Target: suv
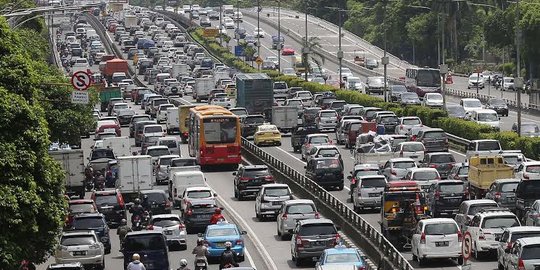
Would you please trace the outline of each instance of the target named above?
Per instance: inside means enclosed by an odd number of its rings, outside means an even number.
[[[518,185],[515,191],[516,199],[516,213],[520,220],[524,218],[525,212],[531,207],[535,200],[540,199],[540,181],[536,180],[530,181],[521,181]]]
[[[217,207],[214,200],[207,200],[202,199],[198,200],[191,200],[185,207],[185,209],[182,213],[182,215],[187,232],[190,233],[195,230],[205,229],[210,224],[210,220],[215,211]]]
[[[342,162],[339,157],[314,157],[308,161],[305,167],[306,171],[305,176],[315,182],[321,186],[326,187],[334,187],[339,190],[343,190],[344,186],[344,170]]]
[[[446,134],[443,129],[437,128],[427,128],[419,131],[419,132],[416,138],[416,141],[422,142],[426,148],[426,152],[448,152],[448,138]]]
[[[301,147],[301,156],[302,160],[306,160],[308,154],[311,150],[311,148],[317,145],[324,145],[331,144],[331,140],[330,140],[328,135],[326,134],[319,133],[315,133],[313,134],[308,134],[305,139],[304,142]]]
[[[516,205],[516,196],[515,192],[518,185],[520,181],[519,179],[509,178],[511,179],[498,179],[493,182],[489,188],[485,196],[486,199],[491,199],[497,202],[499,206],[508,208],[509,209],[515,211]]]
[[[284,201],[278,213],[276,218],[277,222],[277,233],[281,240],[287,240],[291,235],[298,221],[306,219],[318,219],[320,215],[317,210],[315,203],[311,200],[303,199],[291,199],[293,200]]]
[[[135,136],[135,129],[136,123],[143,121],[151,121],[150,116],[146,115],[135,115],[131,117],[130,122],[129,128],[130,134],[130,138],[134,138]]]
[[[90,213],[86,214],[81,214],[74,217],[72,225],[72,229],[77,230],[93,230],[96,234],[98,238],[103,245],[105,249],[105,254],[109,254],[111,251],[111,244],[109,232],[109,227],[108,227],[104,217],[101,213]]]
[[[132,256],[136,253],[140,254],[144,261],[144,264],[147,270],[169,269],[168,249],[166,237],[161,230],[156,231],[152,230],[142,230],[144,231],[129,232],[125,237],[122,251],[123,255],[123,263],[124,269],[127,269],[127,265],[131,262]]]
[[[364,208],[369,207],[374,209],[381,207],[381,195],[386,185],[387,181],[385,176],[381,175],[367,175],[363,176],[356,177],[356,184],[354,189],[351,189],[351,193],[353,206],[355,212],[360,213]]]
[[[255,209],[256,217],[260,220],[264,219],[267,216],[276,216],[281,207],[284,202],[293,198],[292,193],[288,185],[284,184],[276,184],[268,184],[262,185],[260,190],[257,195],[255,205]]]
[[[274,183],[274,179],[270,170],[266,165],[250,165],[246,166],[240,166],[237,172],[233,172],[234,177],[234,194],[236,199],[241,200],[247,196],[251,196],[255,197],[261,188],[262,184],[267,184]]]
[[[470,200],[462,202],[459,207],[458,212],[454,218],[458,224],[461,231],[465,231],[467,229],[467,225],[476,214],[481,210],[485,208],[494,208],[500,206],[493,200],[481,199],[479,200]]]
[[[435,168],[439,173],[442,179],[447,178],[456,161],[454,157],[451,153],[447,152],[435,152],[433,153],[426,153],[422,162],[422,167],[426,167]]]
[[[171,160],[175,159],[176,158],[180,158],[180,156],[178,155],[162,155],[164,156],[160,156],[154,166],[154,174],[156,177],[156,183],[157,185],[162,184],[167,184],[169,179],[169,173],[168,171],[171,164]]]
[[[504,269],[504,267],[508,262],[510,253],[508,252],[516,241],[522,238],[536,237],[540,237],[540,227],[524,226],[518,227],[506,228],[503,233],[498,240],[499,242],[497,250],[498,265],[498,269]]]
[[[241,133],[243,137],[253,136],[258,126],[263,124],[265,120],[263,115],[248,115],[241,119],[241,129],[242,129]]]
[[[353,195],[352,191],[356,186],[358,182],[358,178],[362,176],[382,175],[381,174],[379,165],[375,164],[356,164],[353,169],[353,171],[350,171],[350,175],[346,178],[350,180],[350,195],[351,202],[353,199]]]
[[[502,149],[502,148],[499,141],[497,140],[472,140],[469,144],[467,148],[466,155],[466,160],[470,159],[470,157],[480,155],[494,155],[501,153]]]
[[[167,243],[171,249],[174,244],[179,249],[184,251],[187,247],[187,240],[186,242],[187,235],[185,227],[180,217],[176,214],[164,214],[162,215],[153,215],[149,222],[149,229],[154,230],[162,231],[165,236],[167,240]]]
[[[295,228],[294,227],[292,238],[293,238],[291,251],[292,261],[295,261],[296,266],[300,266],[305,259],[311,260],[315,257],[319,258],[324,250],[330,247],[334,247],[339,239],[338,229],[330,219],[320,218],[322,219],[307,219],[298,221]]]
[[[315,121],[317,126],[318,130],[322,130],[329,129],[335,131],[337,127],[338,121],[338,113],[334,110],[328,109],[330,110],[321,110],[319,111]]]
[[[447,218],[432,218],[419,221],[415,231],[412,237],[412,254],[413,260],[417,260],[420,266],[424,266],[426,259],[435,258],[449,258],[456,259],[459,266],[463,263],[462,248],[462,235],[457,224],[454,220]]]
[[[91,266],[103,270],[105,267],[105,253],[103,244],[99,240],[95,232],[91,230],[64,231],[61,236],[59,243],[55,252],[55,263],[62,264],[74,263],[78,262],[86,266]]]
[[[342,163],[343,163],[341,154],[338,147],[335,145],[317,145],[313,147],[312,147],[306,156],[306,162],[309,162],[312,158],[321,157],[338,157]]]
[[[442,215],[448,215],[453,217],[458,212],[458,208],[461,204],[461,203],[467,199],[467,188],[464,182],[460,180],[441,180],[434,183],[429,189],[427,195],[427,203],[431,212],[431,217],[438,217]]]
[[[122,219],[127,219],[126,212],[125,203],[123,199],[122,194],[117,190],[108,190],[104,191],[95,191],[92,193],[91,198],[95,203],[97,207],[98,211],[104,215],[108,225],[112,228],[118,227]]]
[[[472,245],[473,255],[477,260],[482,253],[495,252],[498,246],[498,240],[503,232],[503,228],[505,228],[521,226],[517,216],[508,210],[502,209],[483,209],[473,217],[467,228],[467,232],[470,233],[472,240]]]
[[[167,193],[163,190],[145,190],[140,192],[140,198],[142,203],[144,195],[148,196],[148,201],[152,215],[161,214],[171,214],[172,204],[168,197]]]
[[[409,169],[417,168],[417,164],[413,159],[409,158],[392,158],[385,163],[381,169],[381,173],[386,177],[388,181],[402,180],[406,175]]]
[[[505,269],[522,270],[535,270],[540,268],[540,237],[520,238],[508,252],[509,254]]]

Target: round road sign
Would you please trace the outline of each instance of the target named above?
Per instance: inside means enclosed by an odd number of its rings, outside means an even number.
[[[462,244],[462,251],[463,257],[465,261],[469,259],[471,259],[470,258],[472,254],[472,238],[470,233],[468,232],[467,231],[464,235],[464,236]]]
[[[74,88],[80,91],[88,89],[90,87],[92,80],[90,75],[86,72],[82,71],[77,71],[79,72],[75,72],[71,78],[71,83]]]

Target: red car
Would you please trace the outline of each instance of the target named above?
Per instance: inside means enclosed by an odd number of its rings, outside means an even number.
[[[119,125],[115,123],[114,124],[112,123],[108,124],[107,122],[107,124],[103,124],[98,126],[96,129],[95,133],[96,135],[101,133],[108,132],[115,132],[117,137],[120,137],[121,135],[121,130],[120,125]]]
[[[282,55],[293,55],[295,54],[295,50],[293,48],[289,47],[284,47],[282,50]]]
[[[80,199],[78,200],[70,200],[69,202],[69,206],[68,215],[66,219],[66,227],[70,227],[74,216],[79,214],[86,213],[97,213],[98,209],[94,201],[90,199]]]

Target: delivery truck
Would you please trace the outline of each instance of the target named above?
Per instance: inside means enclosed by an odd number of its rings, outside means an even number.
[[[125,15],[124,20],[124,26],[127,31],[129,31],[132,27],[137,26],[138,26],[137,22],[138,20],[137,16],[130,14],[129,15]]]
[[[112,149],[113,152],[115,156],[116,157],[132,156],[131,147],[130,138],[126,136],[122,137],[112,137],[104,138],[103,141],[103,147]]]
[[[126,202],[130,202],[137,198],[140,191],[145,190],[151,190],[153,186],[152,178],[153,174],[152,157],[148,155],[140,155],[136,156],[126,156],[117,158],[118,172],[117,176],[116,187],[122,194]]]
[[[127,76],[129,70],[128,66],[128,62],[126,60],[115,58],[117,59],[107,60],[105,64],[103,70],[103,75],[110,85],[112,82],[112,78],[114,73],[125,73]]]
[[[107,88],[103,88],[99,91],[100,107],[100,111],[105,113],[108,109],[108,107],[110,99],[115,98],[122,98],[122,93],[120,88],[118,87],[105,87]]]
[[[280,131],[285,133],[290,132],[295,129],[298,125],[298,111],[297,107],[293,106],[273,106],[271,112],[271,123],[275,125]]]
[[[166,126],[167,134],[177,134],[180,132],[179,125],[179,108],[177,107],[170,107],[172,108],[167,108],[167,113]]]
[[[503,157],[499,155],[487,155],[485,156],[474,156],[470,157],[469,162],[468,180],[469,184],[469,195],[471,199],[479,199],[483,198],[487,191],[495,180],[500,179],[514,178],[514,170],[512,166],[506,164]]]
[[[84,198],[85,192],[85,177],[84,173],[85,171],[83,151],[82,149],[74,149],[72,150],[57,150],[49,151],[49,155],[55,160],[59,162],[65,172],[64,182],[68,196],[76,195],[80,197],[81,199]]]
[[[195,83],[193,91],[193,97],[197,102],[201,102],[201,100],[207,100],[209,97],[210,93],[214,88],[214,79],[211,77],[207,77],[205,78],[197,78],[195,79]]]
[[[273,85],[272,81],[268,75],[264,73],[238,73],[236,76],[237,98],[236,103],[236,107],[243,107],[247,109],[250,114],[262,114],[266,111],[271,109],[273,105]]]

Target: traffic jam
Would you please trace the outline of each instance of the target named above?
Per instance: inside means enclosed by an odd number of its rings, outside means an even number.
[[[318,269],[370,269],[369,260],[361,250],[351,246],[337,224],[320,213],[316,202],[298,197],[287,184],[279,182],[274,168],[264,164],[254,164],[242,157],[242,143],[252,143],[280,159],[335,195],[379,231],[416,266],[432,268],[441,262],[450,266],[481,262],[500,269],[540,269],[540,180],[540,162],[527,159],[520,151],[503,150],[498,140],[484,139],[471,141],[464,152],[454,152],[444,129],[427,127],[417,116],[398,117],[394,112],[340,101],[333,92],[312,93],[300,87],[289,87],[285,81],[275,81],[265,73],[241,73],[217,61],[181,27],[160,12],[175,12],[171,7],[156,7],[154,11],[139,7],[130,6],[118,11],[96,9],[72,16],[70,25],[58,29],[56,43],[66,75],[80,80],[80,88],[90,86],[84,76],[90,77],[99,99],[93,114],[97,126],[88,140],[84,138],[79,149],[65,145],[52,145],[49,153],[66,169],[66,198],[69,202],[69,211],[57,249],[43,269],[173,269],[264,269],[254,253],[261,233],[252,233],[252,226],[272,226],[271,236],[289,258],[272,256],[271,260],[281,263],[279,269],[314,267]],[[226,33],[237,32],[238,11],[227,4],[218,9],[189,5],[178,12],[211,25],[218,25],[222,16]],[[390,86],[390,99],[405,106],[414,105],[440,107],[437,96],[426,94],[421,101],[416,94],[403,86]],[[475,102],[464,98],[456,111],[465,110],[472,121],[490,119],[491,111],[470,105]],[[244,208],[234,209],[239,201],[250,204],[248,217],[257,223],[247,223]],[[417,68],[416,73],[431,73],[431,69]],[[322,76],[322,70],[309,74],[314,78]],[[260,36],[262,29],[258,27],[253,35]],[[293,68],[291,75],[304,75]]]

